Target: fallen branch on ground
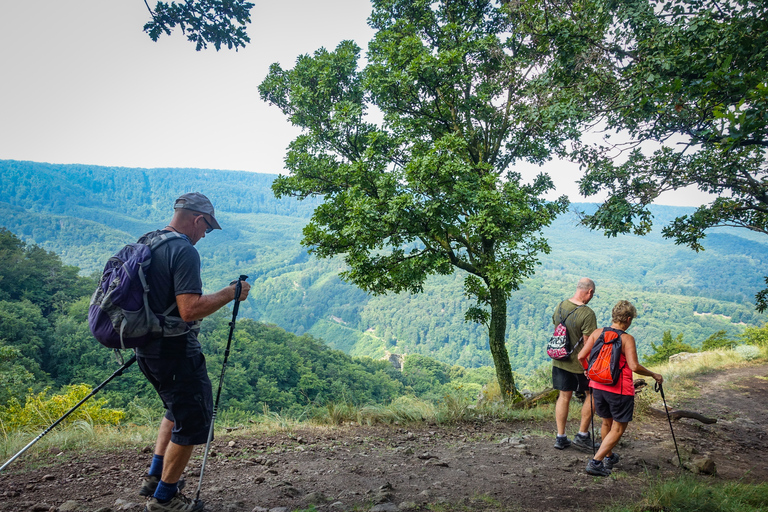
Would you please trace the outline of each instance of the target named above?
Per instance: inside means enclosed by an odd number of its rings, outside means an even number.
[[[681,418],[689,418],[697,420],[705,424],[713,424],[717,422],[717,419],[706,417],[699,413],[685,410],[669,410],[669,417],[673,420],[677,421]],[[649,407],[648,412],[656,416],[662,417],[666,417],[667,413],[665,411]]]

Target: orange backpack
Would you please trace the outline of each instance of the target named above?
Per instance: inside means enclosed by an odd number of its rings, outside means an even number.
[[[587,376],[591,381],[602,384],[612,386],[617,384],[624,366],[620,366],[621,346],[621,336],[624,332],[620,330],[606,327],[595,342],[590,354],[587,372]]]

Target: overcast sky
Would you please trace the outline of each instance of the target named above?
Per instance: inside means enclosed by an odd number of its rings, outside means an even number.
[[[281,173],[286,146],[297,134],[277,108],[260,101],[257,88],[273,62],[292,68],[297,56],[324,47],[332,50],[342,39],[354,39],[364,50],[373,33],[366,21],[371,9],[368,0],[294,0],[289,2],[256,0],[248,30],[252,43],[239,51],[210,49],[197,52],[178,30],[154,43],[141,29],[150,17],[143,0],[1,0],[0,11],[0,158],[55,163],[73,163],[127,167],[187,167]],[[579,176],[576,166],[558,162],[545,166],[557,185],[556,195],[568,194],[572,201],[581,201],[575,182]],[[690,192],[662,198],[664,204],[701,205],[700,195]]]

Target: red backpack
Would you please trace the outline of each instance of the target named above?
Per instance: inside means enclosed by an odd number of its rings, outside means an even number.
[[[620,379],[622,368],[627,365],[620,366],[621,346],[621,335],[625,333],[620,330],[606,327],[595,342],[590,352],[587,373],[587,377],[594,382],[606,385],[616,385]]]

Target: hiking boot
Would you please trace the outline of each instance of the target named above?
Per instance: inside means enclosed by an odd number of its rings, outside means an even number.
[[[139,492],[140,495],[148,497],[153,496],[156,489],[160,481],[160,477],[152,475],[144,475],[142,482],[142,486]],[[185,480],[182,476],[178,482],[178,490],[184,489],[185,484]]]
[[[580,434],[576,434],[572,443],[574,447],[581,451],[588,453],[594,453],[600,446],[600,442],[597,441],[593,443],[591,439],[590,433],[588,432],[585,437]]]
[[[185,496],[178,491],[175,496],[169,501],[165,503],[161,503],[154,497],[149,498],[144,508],[144,512],[191,512],[202,511],[204,508],[204,502],[201,500],[193,500]]]
[[[586,466],[586,473],[596,476],[609,476],[611,473],[611,469],[607,468],[603,461],[597,461],[590,459]]]
[[[608,456],[607,456],[603,459],[603,463],[606,468],[610,470],[619,462],[620,458],[618,454],[614,453],[612,455]]]
[[[561,450],[567,448],[572,445],[571,441],[566,438],[568,437],[560,437],[558,436],[554,445],[554,448]]]

